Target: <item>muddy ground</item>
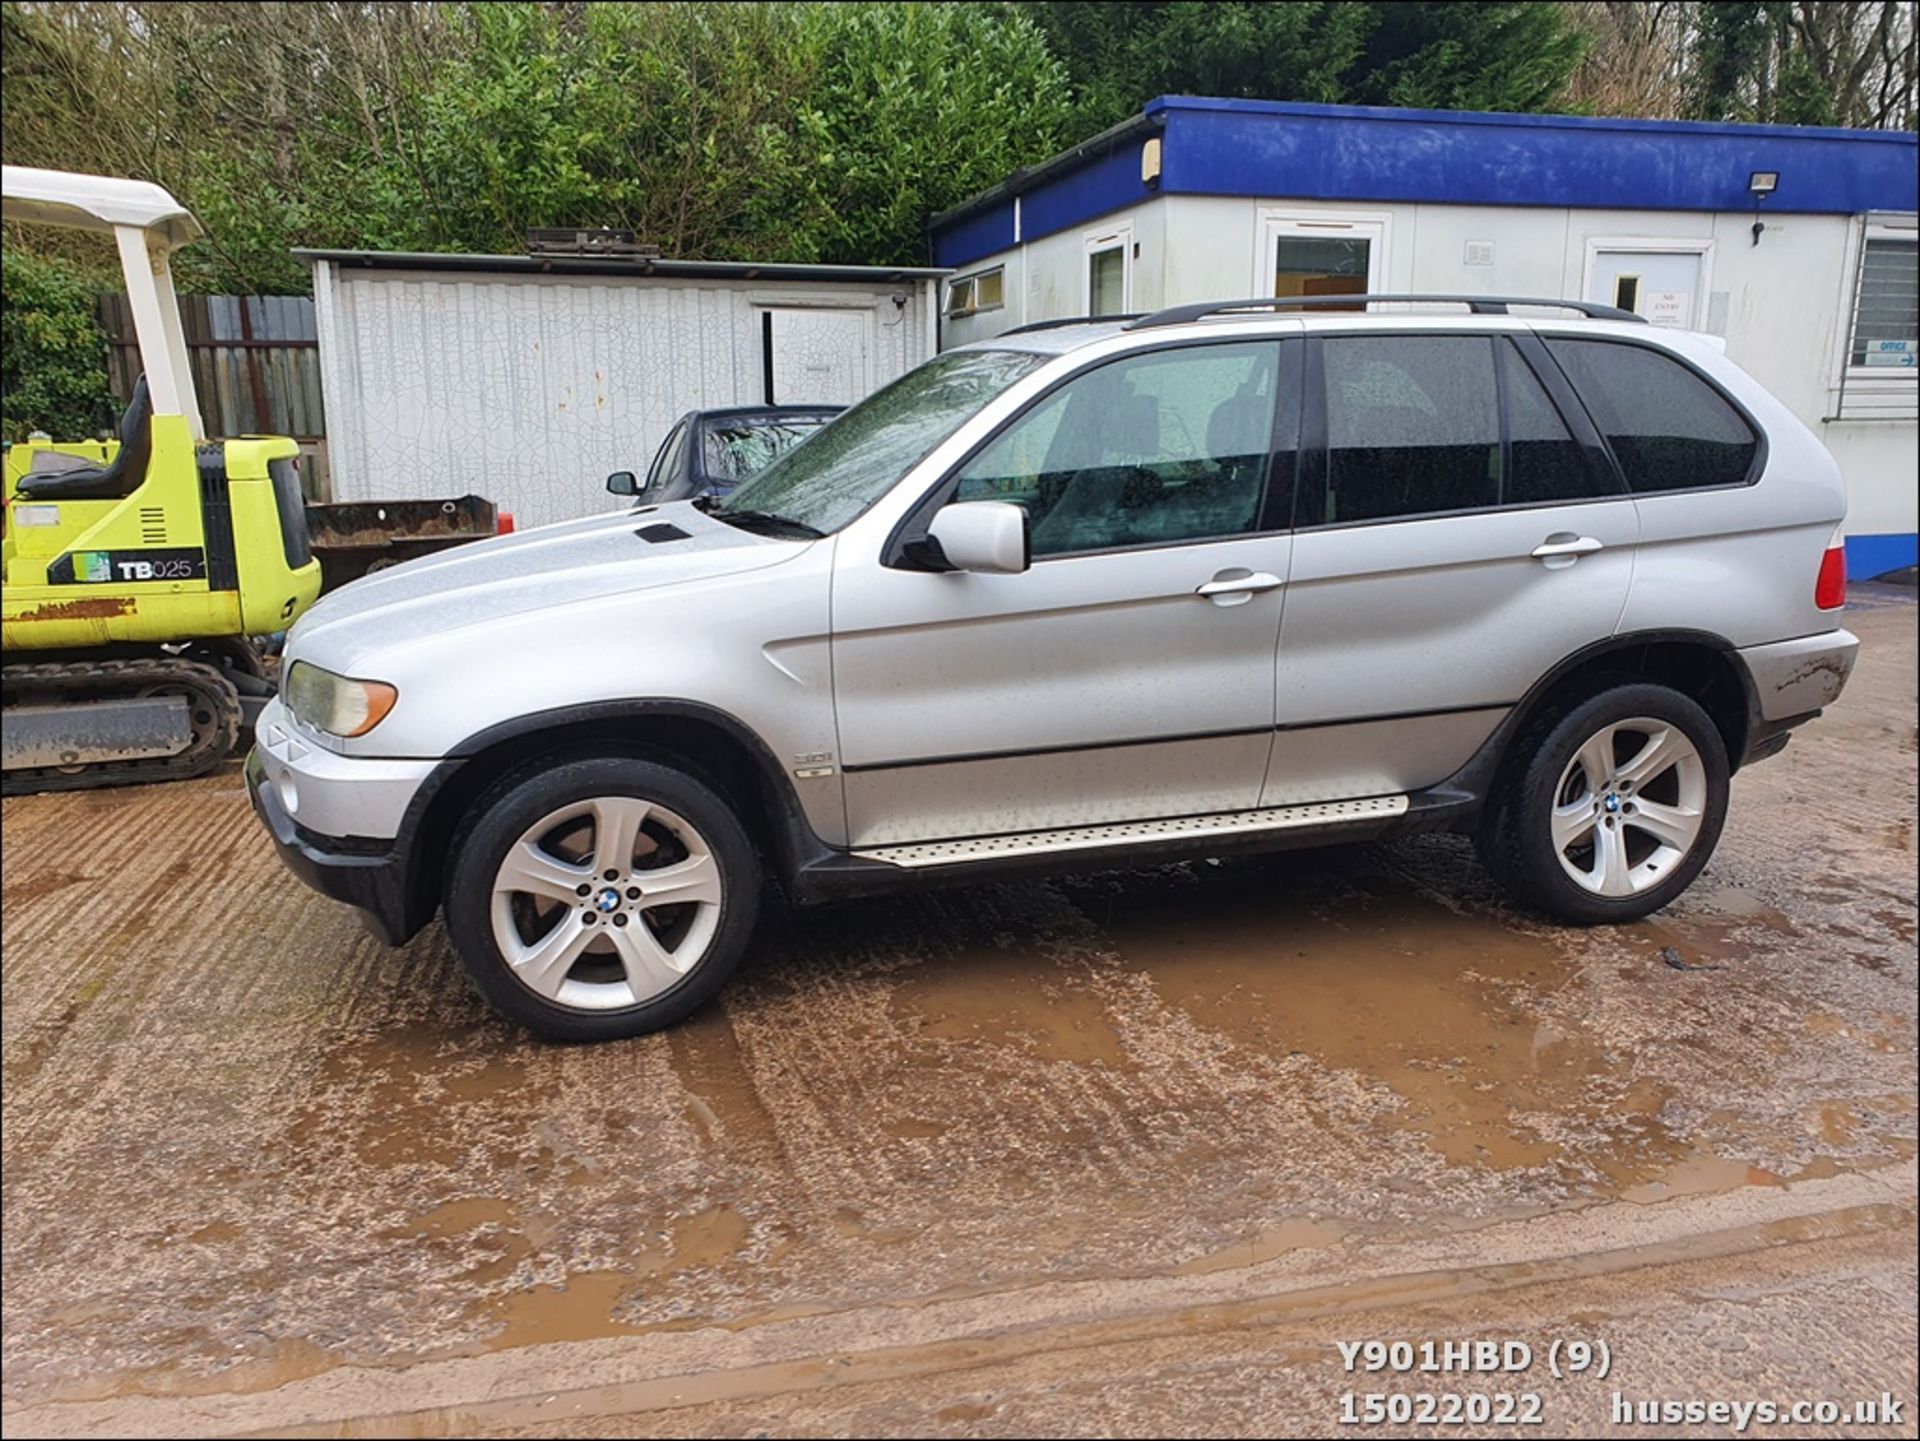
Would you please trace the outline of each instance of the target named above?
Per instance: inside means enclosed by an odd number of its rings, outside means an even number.
[[[1454,837],[996,886],[771,917],[755,954],[720,1002],[674,1033],[589,1049],[540,1045],[493,1018],[460,977],[438,924],[396,953],[284,873],[248,809],[238,771],[178,785],[4,802],[4,1384],[8,1435],[212,1432],[726,1434],[1337,1433],[1342,1391],[1540,1391],[1545,1435],[1609,1429],[1608,1397],[1905,1398],[1905,1420],[1876,1434],[1915,1434],[1915,609],[1911,593],[1862,587],[1848,621],[1865,643],[1850,691],[1780,757],[1737,777],[1727,836],[1695,890],[1657,920],[1606,932],[1563,932],[1512,912]],[[1349,1377],[1334,1342],[1369,1337],[1608,1340],[1612,1377]]]

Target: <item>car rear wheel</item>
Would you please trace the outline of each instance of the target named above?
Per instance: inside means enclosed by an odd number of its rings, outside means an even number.
[[[746,833],[724,800],[698,779],[653,762],[625,757],[571,761],[507,779],[477,805],[456,847],[446,904],[448,928],[468,974],[483,995],[509,1017],[548,1037],[566,1040],[613,1039],[656,1030],[688,1016],[716,992],[737,962],[754,925],[760,885],[759,867]]]
[[[1557,919],[1585,925],[1632,921],[1662,908],[1689,886],[1711,855],[1724,823],[1730,772],[1723,739],[1711,718],[1691,699],[1666,687],[1631,682],[1605,689],[1522,734],[1479,838],[1481,855],[1495,875],[1518,900]]]

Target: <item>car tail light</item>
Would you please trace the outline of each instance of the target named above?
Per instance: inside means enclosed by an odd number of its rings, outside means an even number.
[[[496,511],[496,535],[512,534],[516,528],[514,518],[510,510],[501,508]]]
[[[1820,609],[1833,610],[1843,608],[1846,597],[1846,563],[1844,546],[1835,545],[1824,552],[1814,592],[1815,605]]]

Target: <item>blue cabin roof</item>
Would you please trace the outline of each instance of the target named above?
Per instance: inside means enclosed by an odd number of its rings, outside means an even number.
[[[1032,240],[1161,194],[1646,210],[1739,211],[1753,208],[1747,182],[1754,171],[1777,171],[1780,182],[1765,211],[1843,214],[1920,209],[1920,138],[1910,132],[1385,108],[1164,95],[1149,102],[1138,116],[938,216],[928,224],[937,265],[962,266],[1015,244],[1014,205],[1020,203],[1019,239]],[[1153,186],[1140,180],[1140,145],[1154,133],[1162,136],[1162,174]]]

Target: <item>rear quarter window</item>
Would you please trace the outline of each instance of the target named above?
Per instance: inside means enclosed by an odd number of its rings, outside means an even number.
[[[1686,365],[1657,350],[1632,343],[1547,337],[1544,342],[1568,376],[1612,450],[1633,493],[1646,493],[1743,484],[1751,479],[1759,448],[1758,436],[1738,410],[1712,385]]]

